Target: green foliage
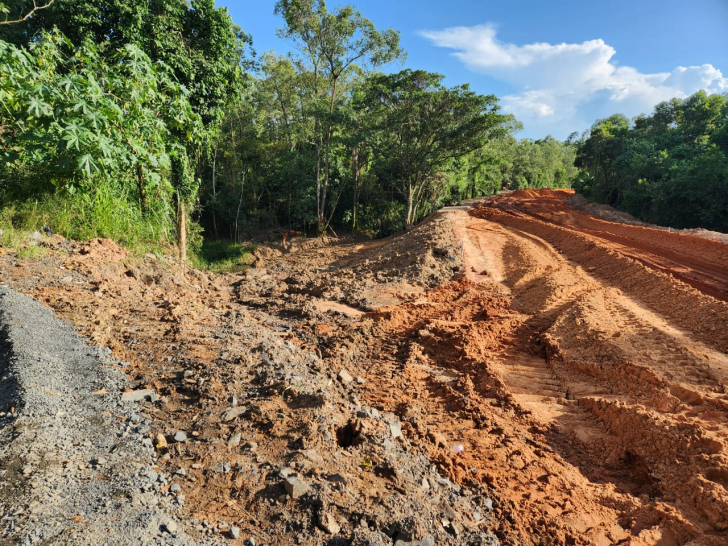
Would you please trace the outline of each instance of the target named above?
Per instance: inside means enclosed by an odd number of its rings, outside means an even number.
[[[700,92],[684,100],[676,99],[657,105],[652,115],[636,117],[631,124],[620,114],[596,122],[579,146],[576,162],[581,171],[576,189],[593,200],[614,205],[648,222],[680,228],[700,227],[728,232],[728,97]]]
[[[282,16],[286,26],[279,31],[279,35],[292,40],[302,54],[296,61],[297,70],[304,75],[309,87],[307,110],[313,121],[312,142],[316,151],[315,175],[317,231],[322,235],[328,227],[332,217],[327,215],[329,186],[337,180],[331,176],[336,158],[332,158],[332,149],[337,147],[336,133],[344,127],[348,114],[347,109],[348,101],[342,101],[342,86],[346,87],[347,78],[353,79],[363,69],[373,69],[405,56],[399,45],[399,32],[392,29],[378,32],[372,23],[351,6],[339,7],[335,13],[328,11],[324,0],[279,0],[276,4],[276,13]],[[342,196],[340,191],[335,201]]]
[[[116,193],[115,189],[107,186],[101,186],[92,194],[78,192],[72,195],[64,194],[46,194],[37,199],[19,200],[5,207],[0,214],[0,228],[9,239],[2,243],[7,246],[18,246],[20,239],[13,233],[41,231],[44,226],[48,226],[55,232],[76,240],[88,240],[95,237],[108,237],[132,249],[144,250],[164,247],[172,242],[174,235],[171,226],[169,211],[153,209],[143,216],[138,207]]]
[[[91,191],[99,179],[121,183],[125,177],[135,179],[141,202],[149,192],[168,193],[170,189],[166,175],[171,167],[170,158],[185,147],[171,132],[193,134],[201,122],[190,110],[187,91],[175,82],[163,65],[153,63],[136,46],[126,45],[116,51],[111,65],[104,62],[93,44],[88,44],[68,54],[65,50],[74,50],[69,42],[59,35],[45,34],[26,51],[0,41],[0,102],[3,126],[8,128],[3,136],[0,158],[4,163],[3,174],[8,177],[13,171],[27,169],[67,192]]]
[[[462,157],[485,146],[491,140],[504,137],[508,133],[510,117],[498,114],[497,99],[493,96],[478,95],[465,86],[446,88],[441,83],[443,76],[423,71],[405,70],[391,75],[378,74],[370,77],[357,101],[357,107],[367,113],[369,137],[378,158],[377,171],[379,177],[388,179],[406,204],[405,226],[409,227],[441,193],[448,180],[441,174],[449,161]]]
[[[200,248],[192,255],[191,262],[193,266],[202,269],[206,269],[216,273],[231,272],[239,272],[245,269],[251,253],[256,249],[251,245],[243,245],[227,240],[207,240],[202,243]]]
[[[274,7],[284,23],[279,35],[293,42],[299,53],[283,57],[267,53],[255,64],[249,57],[251,41],[212,0],[58,0],[21,22],[0,27],[0,111],[0,202],[11,225],[35,230],[45,225],[70,238],[107,236],[129,245],[166,244],[177,236],[181,257],[187,247],[197,265],[222,269],[239,266],[238,243],[256,229],[281,229],[320,234],[344,228],[378,237],[410,225],[442,204],[510,188],[567,186],[573,176],[574,145],[547,138],[540,141],[516,141],[511,135],[520,126],[511,116],[500,115],[497,98],[473,93],[467,86],[445,87],[441,76],[416,69],[387,74],[373,72],[404,58],[397,30],[380,30],[350,5],[329,11],[324,0],[279,0]],[[685,126],[698,136],[711,118],[697,107]],[[726,127],[713,133],[710,144],[723,150],[728,140]],[[16,0],[10,3],[10,18],[22,12],[26,3]],[[622,130],[627,121],[613,119],[603,131]],[[208,241],[213,238],[234,241],[221,250]],[[664,114],[668,127],[675,112],[666,107]],[[709,178],[704,164],[692,168]]]
[[[497,192],[501,190],[515,190],[529,188],[569,188],[577,171],[574,165],[576,147],[573,143],[557,141],[549,135],[544,139],[534,141],[527,139],[517,140],[511,136],[495,140],[468,158],[467,171],[468,186],[465,195],[472,198]]]
[[[168,220],[177,215],[178,227],[185,228],[178,215],[186,214],[186,202],[195,202],[199,185],[199,174],[230,97],[239,95],[243,81],[242,69],[249,64],[244,56],[251,39],[233,24],[226,9],[215,8],[214,0],[154,0],[142,3],[129,0],[62,0],[20,23],[0,28],[0,79],[0,196],[6,202],[59,191],[68,197],[80,192],[92,199],[100,186],[107,187],[131,206],[136,203],[143,216],[162,208]]]
[[[188,91],[179,84],[165,65],[152,62],[136,45],[128,44],[117,48],[112,55],[101,55],[101,48],[91,43],[76,48],[58,33],[42,35],[25,50],[0,41],[0,122],[4,128],[0,149],[0,177],[3,201],[18,202],[31,196],[42,204],[48,219],[44,223],[68,237],[83,238],[106,236],[121,242],[148,241],[155,238],[165,242],[174,231],[172,199],[174,191],[194,194],[194,184],[182,177],[183,184],[174,185],[172,175],[173,162],[187,161],[187,147],[201,127],[201,119],[191,110]],[[58,202],[73,203],[73,208],[59,208]],[[148,229],[140,226],[148,222]]]

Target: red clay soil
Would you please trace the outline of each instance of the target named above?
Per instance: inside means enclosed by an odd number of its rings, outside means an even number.
[[[726,301],[728,297],[728,254],[725,243],[689,233],[605,221],[585,212],[572,208],[567,201],[574,195],[571,190],[519,190],[493,201],[492,205],[504,212],[520,217],[531,217],[612,243],[611,248],[652,268],[668,273],[705,293]]]
[[[455,482],[487,484],[502,501],[496,510],[501,526],[499,536],[525,544],[622,544],[699,545],[728,544],[728,355],[728,305],[634,258],[641,250],[562,222],[550,223],[521,210],[525,207],[517,194],[493,200],[467,214],[462,208],[441,212],[450,220],[465,259],[465,278],[430,291],[418,301],[382,309],[364,318],[357,329],[342,331],[340,345],[328,343],[329,355],[357,346],[355,361],[368,368],[367,402],[398,414],[406,425],[408,437],[427,446],[431,457]],[[669,247],[670,236],[690,250],[680,234],[604,223],[606,234],[624,233],[623,240],[647,241],[653,231],[660,236],[656,246]],[[539,193],[529,208],[583,219],[564,202],[567,192]],[[706,259],[718,263],[726,256],[726,245],[700,240],[694,246],[713,250]],[[689,263],[696,257],[675,252],[675,263]]]

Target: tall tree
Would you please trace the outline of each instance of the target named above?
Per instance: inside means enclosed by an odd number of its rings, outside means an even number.
[[[377,154],[387,159],[386,170],[406,204],[405,227],[409,228],[416,221],[421,205],[435,193],[441,180],[439,173],[447,161],[464,156],[484,146],[489,140],[507,134],[510,116],[500,115],[496,97],[476,94],[466,86],[447,88],[442,85],[443,76],[420,70],[408,70],[389,75],[378,74],[370,78],[360,106],[371,116],[379,133]]]
[[[178,198],[178,232],[181,255],[185,255],[187,205],[196,198],[202,158],[209,150],[212,140],[220,125],[227,100],[239,93],[242,81],[242,69],[246,64],[244,49],[251,39],[233,23],[226,8],[216,8],[214,0],[150,0],[143,2],[132,0],[65,0],[54,3],[1,36],[18,45],[31,45],[40,32],[58,27],[76,49],[90,43],[98,45],[98,54],[110,64],[115,63],[114,56],[118,48],[133,44],[155,62],[160,62],[171,68],[174,77],[188,92],[188,99],[194,113],[200,116],[204,124],[192,135],[182,123],[169,125],[176,141],[186,145],[182,148],[176,148],[173,154],[175,168],[171,169],[172,183]]]
[[[316,130],[316,198],[318,231],[322,235],[326,224],[327,193],[331,179],[331,144],[333,135],[339,125],[335,112],[338,97],[337,92],[342,75],[359,65],[365,65],[375,69],[404,55],[399,46],[399,33],[391,29],[379,31],[352,6],[345,6],[332,13],[328,11],[324,0],[278,0],[275,11],[284,18],[285,26],[280,32],[281,36],[292,39],[306,60],[306,69],[313,73],[313,101],[325,100],[325,106],[321,103],[313,105]],[[320,166],[323,159],[323,174]]]

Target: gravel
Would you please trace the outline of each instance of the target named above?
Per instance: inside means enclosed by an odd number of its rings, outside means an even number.
[[[159,492],[157,480],[162,478],[152,469],[155,454],[150,441],[138,430],[149,430],[150,419],[140,412],[148,393],[135,402],[122,402],[121,391],[126,386],[121,364],[108,357],[108,350],[86,345],[71,327],[55,318],[52,312],[30,298],[0,286],[0,412],[5,414],[0,419],[0,538],[14,544],[167,544],[216,544],[209,539],[193,538],[184,531],[183,514],[174,512],[169,494]]]

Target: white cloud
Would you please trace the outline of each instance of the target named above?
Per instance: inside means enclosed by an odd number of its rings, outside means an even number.
[[[469,27],[456,27],[420,33],[438,46],[456,50],[454,55],[472,71],[488,75],[511,84],[521,91],[501,98],[504,109],[515,114],[529,129],[536,130],[542,127],[560,137],[575,129],[583,128],[592,122],[586,112],[586,105],[599,100],[604,101],[605,109],[631,116],[650,112],[657,103],[675,97],[686,97],[701,89],[714,93],[728,93],[728,78],[723,77],[722,72],[709,64],[700,66],[678,67],[670,72],[645,74],[632,67],[616,65],[612,60],[617,51],[600,39],[587,41],[580,44],[561,44],[535,43],[520,46],[499,41],[494,25],[478,25]]]

